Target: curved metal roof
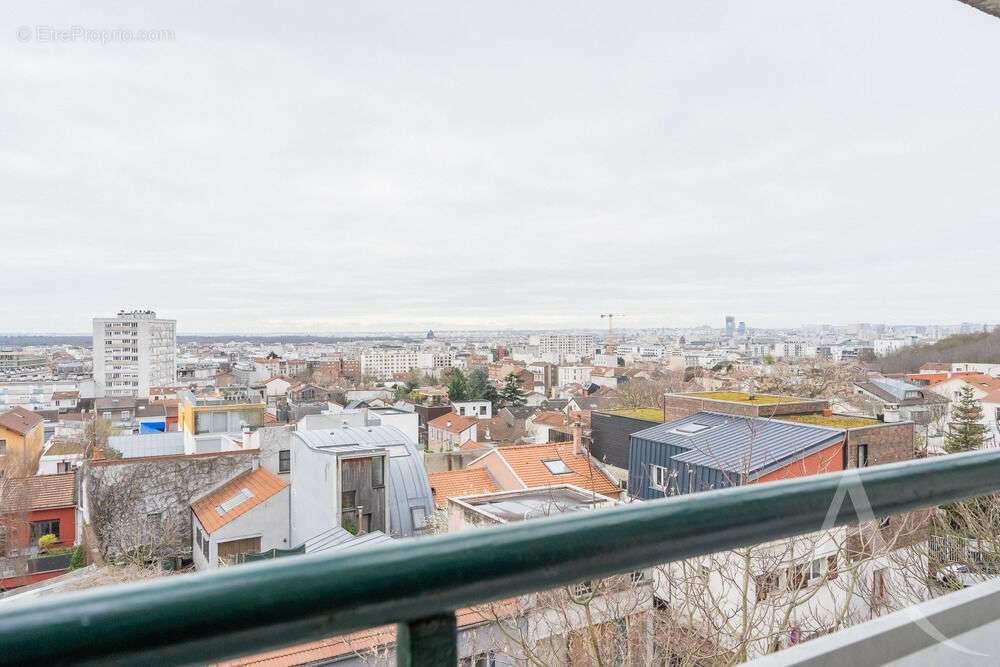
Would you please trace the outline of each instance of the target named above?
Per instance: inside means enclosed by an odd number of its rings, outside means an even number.
[[[388,502],[390,513],[390,532],[392,537],[413,536],[422,526],[414,526],[414,509],[418,510],[417,515],[431,516],[434,511],[431,489],[420,451],[400,430],[392,426],[342,426],[334,429],[310,431],[298,431],[294,434],[311,449],[333,455],[346,454],[361,454],[381,448],[389,449],[390,477]]]

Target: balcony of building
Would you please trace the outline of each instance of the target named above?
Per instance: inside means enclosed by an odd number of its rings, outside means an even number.
[[[0,606],[0,663],[202,664],[394,625],[393,644],[398,665],[457,665],[461,657],[455,611],[562,587],[576,590],[596,579],[633,574],[646,568],[845,526],[881,524],[881,518],[994,493],[1000,488],[1000,451],[993,450],[899,463],[701,493],[399,542],[357,553],[310,554],[155,581],[65,594],[56,605],[52,599]],[[1000,623],[1000,580],[988,580],[802,643],[794,636],[754,663],[766,666],[790,664],[825,665],[856,664],[932,665],[996,664],[999,653],[995,639]]]

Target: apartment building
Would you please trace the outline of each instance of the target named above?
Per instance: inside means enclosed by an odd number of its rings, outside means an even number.
[[[381,379],[391,379],[394,373],[405,373],[418,366],[418,354],[417,350],[400,347],[374,347],[365,351],[361,356],[361,374]]]
[[[595,350],[595,344],[593,335],[571,334],[541,334],[538,345],[540,354],[555,353],[562,355],[576,355],[585,356],[593,354]]]
[[[144,398],[149,396],[149,387],[171,385],[176,381],[176,320],[158,319],[154,311],[120,311],[115,318],[93,318],[93,375],[98,396],[131,396]]]

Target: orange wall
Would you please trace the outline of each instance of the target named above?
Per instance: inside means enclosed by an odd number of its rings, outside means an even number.
[[[757,478],[753,483],[781,480],[843,470],[843,464],[842,443],[838,443],[772,472]]]

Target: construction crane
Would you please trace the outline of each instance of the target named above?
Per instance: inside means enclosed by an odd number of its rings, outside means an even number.
[[[624,314],[607,313],[609,314],[600,314],[601,319],[606,318],[609,320],[609,333],[607,349],[607,354],[612,355],[614,354],[613,339],[613,329],[612,325],[614,316],[620,317]]]

